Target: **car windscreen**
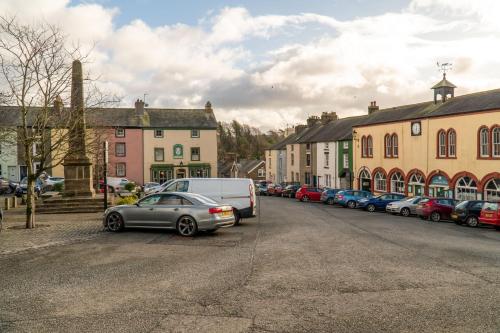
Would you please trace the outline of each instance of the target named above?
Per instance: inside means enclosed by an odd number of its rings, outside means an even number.
[[[468,203],[468,201],[463,201],[459,203],[456,207],[458,209],[465,209],[467,207]]]

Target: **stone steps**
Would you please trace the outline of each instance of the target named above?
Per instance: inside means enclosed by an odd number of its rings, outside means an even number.
[[[104,201],[103,197],[91,198],[80,198],[76,197],[72,198],[67,198],[57,197],[44,200],[38,202],[36,209],[36,213],[43,214],[57,214],[80,213],[89,213],[104,212]],[[108,208],[112,204],[108,202]]]

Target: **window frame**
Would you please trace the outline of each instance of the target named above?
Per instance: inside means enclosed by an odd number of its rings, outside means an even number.
[[[164,130],[162,129],[154,129],[154,138],[164,138]],[[160,131],[161,134],[159,135],[157,135],[157,131]]]
[[[478,131],[478,158],[489,158],[491,155],[491,140],[490,136],[491,132],[487,126],[481,126]],[[483,134],[485,134],[485,142],[483,142]],[[484,154],[484,148],[486,152]]]
[[[127,135],[126,134],[125,128],[120,127],[116,127],[118,128],[115,128],[115,137],[118,138],[123,138]],[[122,133],[121,135],[118,134],[121,129]]]
[[[200,130],[198,129],[191,129],[191,138],[200,138]],[[195,132],[194,131],[196,131],[197,135],[196,135],[192,134]]]
[[[500,157],[500,126],[494,125],[491,129],[491,134],[490,138],[491,144],[491,157],[494,159],[499,159]],[[496,139],[495,137],[496,134]]]
[[[391,158],[392,156],[392,139],[391,135],[387,134],[384,137],[384,157],[387,158]]]
[[[446,158],[447,156],[447,135],[445,130],[444,129],[440,129],[437,134],[437,157],[440,158]]]
[[[371,135],[368,135],[367,140],[367,157],[372,158],[373,156],[373,139]]]
[[[191,161],[200,161],[201,159],[201,151],[200,147],[191,147],[190,150],[190,155]],[[197,149],[198,151],[198,159],[193,159],[193,149]]]
[[[115,164],[115,171],[116,177],[126,177],[126,163],[124,162],[119,162]],[[123,174],[121,174],[117,171],[119,170],[118,168],[119,166],[123,166]]]
[[[154,150],[154,158],[155,162],[164,162],[165,160],[165,149],[162,147],[155,147]],[[162,159],[157,159],[157,151],[161,151],[162,153]]]
[[[447,131],[446,136],[446,143],[447,157],[450,158],[456,158],[457,156],[457,136],[456,131],[452,128],[451,128]]]
[[[398,158],[399,156],[399,142],[398,135],[395,133],[393,133],[391,137],[392,149],[392,157],[394,158]]]
[[[377,171],[374,175],[373,180],[374,178],[374,190],[378,192],[387,192],[387,178],[386,174],[381,171]],[[384,186],[383,188],[379,188],[378,185],[382,184],[383,182]],[[380,174],[380,177],[376,177],[379,176]]]
[[[126,157],[126,143],[124,142],[116,142],[115,145],[115,157]],[[118,147],[123,147],[123,153],[121,154],[118,153]]]

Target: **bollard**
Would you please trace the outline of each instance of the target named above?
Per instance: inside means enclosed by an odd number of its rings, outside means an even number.
[[[10,207],[14,208],[17,208],[18,206],[18,202],[16,197],[14,197],[16,196],[12,197],[12,206]]]
[[[5,202],[4,205],[5,210],[9,210],[10,208],[10,198],[6,197],[8,198],[5,198]]]

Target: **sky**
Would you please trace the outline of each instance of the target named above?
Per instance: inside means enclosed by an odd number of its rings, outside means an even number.
[[[15,15],[18,19],[29,23],[43,21],[58,25],[67,35],[69,40],[93,51],[85,70],[98,77],[101,90],[120,96],[122,106],[131,107],[135,99],[145,97],[150,107],[181,108],[201,108],[210,99],[218,120],[225,121],[237,120],[264,130],[281,128],[305,122],[308,116],[334,110],[341,117],[365,114],[370,101],[375,101],[382,108],[427,101],[433,98],[430,88],[442,78],[436,64],[447,62],[454,64],[447,78],[457,86],[456,95],[491,89],[500,88],[500,20],[496,17],[500,10],[500,1],[492,0],[306,0],[253,0],[249,1],[171,0],[1,0],[0,15]]]

